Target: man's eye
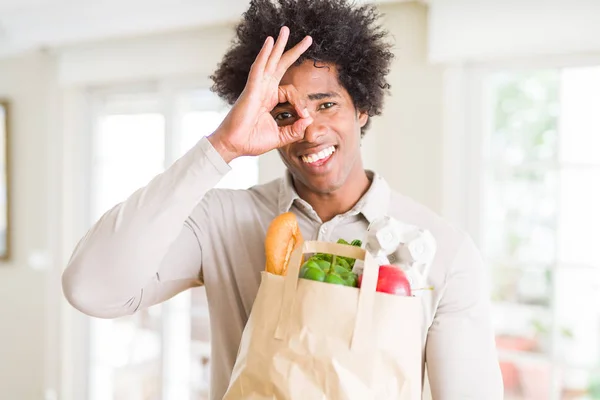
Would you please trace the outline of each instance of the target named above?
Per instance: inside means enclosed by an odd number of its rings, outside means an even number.
[[[276,120],[282,121],[284,120],[292,117],[292,114],[289,112],[284,112],[277,114],[275,117]]]
[[[322,104],[321,104],[319,108],[321,109],[325,109],[333,107],[336,104],[332,102],[327,102]]]

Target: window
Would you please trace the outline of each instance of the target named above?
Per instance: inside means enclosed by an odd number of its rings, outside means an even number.
[[[492,269],[493,315],[507,400],[600,399],[600,221],[600,67],[496,71],[483,77],[483,136],[480,175],[479,240],[482,250]]]
[[[208,398],[210,355],[210,335],[206,297],[203,287],[186,291],[162,304],[138,312],[134,315],[113,320],[92,319],[90,323],[90,355],[88,396],[90,400],[202,400]],[[228,111],[228,107],[223,104],[209,90],[162,88],[128,92],[97,92],[92,94],[94,113],[94,132],[91,145],[90,223],[94,222],[106,211],[148,182],[218,126]],[[238,158],[231,163],[232,171],[219,183],[219,187],[246,188],[258,183],[258,161],[255,157]]]

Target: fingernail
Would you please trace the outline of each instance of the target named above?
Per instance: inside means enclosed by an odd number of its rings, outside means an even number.
[[[310,116],[309,112],[307,108],[304,108],[303,113],[303,117],[305,117],[306,118]]]

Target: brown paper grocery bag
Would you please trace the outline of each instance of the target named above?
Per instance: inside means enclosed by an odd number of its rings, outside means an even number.
[[[375,292],[379,268],[370,254],[361,248],[333,243],[308,241],[293,254],[286,277],[263,272],[261,284],[242,338],[229,387],[223,399],[282,400],[361,400],[374,399],[417,400],[421,398],[421,304],[419,298],[398,296]],[[318,252],[364,260],[362,289],[307,280],[298,278],[302,255]]]

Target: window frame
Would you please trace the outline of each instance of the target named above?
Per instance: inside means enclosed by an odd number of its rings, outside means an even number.
[[[486,78],[494,73],[526,70],[576,68],[600,66],[600,53],[596,54],[554,55],[508,60],[492,60],[470,63],[458,63],[446,66],[443,85],[444,93],[443,136],[443,171],[442,175],[443,187],[442,214],[460,229],[470,234],[477,245],[481,248],[482,238],[483,211],[485,172],[489,162],[484,156],[486,141],[492,119],[485,107],[489,98],[485,85]],[[551,286],[552,295],[549,308],[552,317],[550,354],[546,359],[552,364],[551,387],[552,400],[559,400],[562,386],[557,365],[564,366],[558,359],[557,339],[561,329],[557,323],[557,308],[555,304],[557,284],[554,278]],[[546,358],[533,354],[503,354],[503,359],[509,360],[511,355],[516,362],[544,362]],[[552,269],[564,268],[558,260]],[[560,170],[564,165],[558,161],[555,166]]]
[[[81,212],[87,230],[95,221],[93,215],[94,203],[93,189],[95,184],[94,163],[94,142],[99,133],[99,120],[107,110],[105,99],[116,96],[130,96],[134,97],[155,96],[158,100],[157,107],[151,110],[162,113],[165,118],[165,143],[164,168],[166,169],[180,157],[179,145],[182,140],[182,129],[180,122],[178,104],[185,94],[197,91],[210,91],[209,79],[191,76],[156,81],[127,84],[120,84],[89,88],[83,91],[88,119],[86,126],[88,134],[80,141],[81,155],[80,162],[83,166],[85,181],[81,184],[82,192],[80,198],[86,204]],[[78,389],[73,388],[73,392],[84,394],[87,399],[91,395],[92,385],[90,373],[92,366],[91,352],[92,340],[92,319],[82,318],[76,323],[78,332],[84,339],[77,347],[84,352],[84,356],[76,361],[84,384],[80,380]],[[163,324],[161,331],[161,361],[162,367],[161,398],[165,400],[182,399],[189,398],[192,390],[191,386],[183,392],[176,390],[181,377],[174,378],[169,372],[169,358],[166,354],[165,349],[173,330]],[[182,312],[182,307],[186,303],[190,312],[201,312],[191,307],[191,293],[187,291],[164,303],[154,306],[161,308],[163,321],[175,318]],[[110,110],[127,113],[148,112],[147,108],[140,108],[126,103]],[[214,103],[210,101],[197,110],[223,109],[224,103],[215,98]],[[168,379],[172,384],[164,384]],[[188,319],[191,325],[191,314]],[[188,352],[188,358],[192,353]]]

